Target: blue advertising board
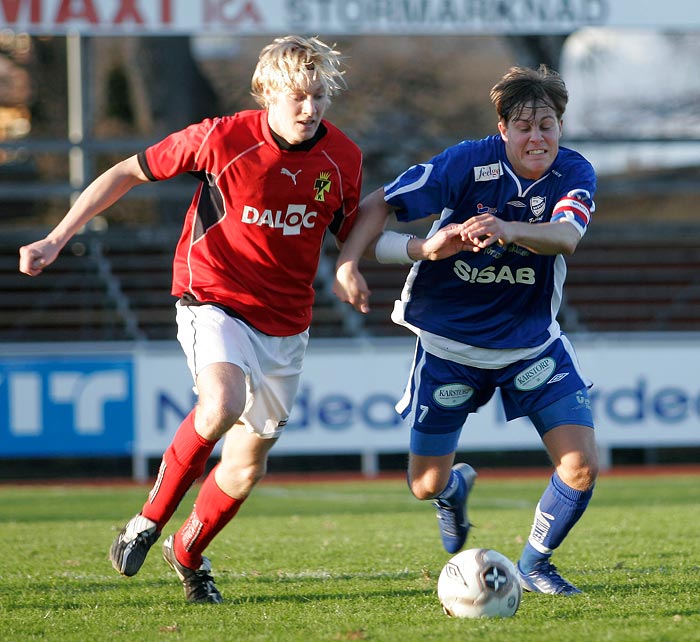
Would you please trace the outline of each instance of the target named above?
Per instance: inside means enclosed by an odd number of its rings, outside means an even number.
[[[134,380],[132,359],[127,355],[72,355],[58,354],[0,357],[0,458],[21,457],[131,455],[134,443]]]

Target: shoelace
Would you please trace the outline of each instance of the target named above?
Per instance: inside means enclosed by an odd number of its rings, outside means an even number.
[[[561,576],[558,571],[558,570],[554,564],[550,562],[548,562],[537,569],[543,574],[547,576],[552,582],[561,586],[562,587],[574,589],[575,587]]]
[[[199,596],[208,596],[217,592],[213,578],[206,570],[197,570],[185,580],[190,587],[194,588]]]
[[[449,535],[456,536],[458,527],[456,513],[454,508],[436,499],[435,504],[439,509],[438,518],[444,523],[444,528]]]
[[[544,563],[536,569],[551,578],[556,578],[564,582],[565,582],[559,573],[558,570],[554,564],[550,562]]]

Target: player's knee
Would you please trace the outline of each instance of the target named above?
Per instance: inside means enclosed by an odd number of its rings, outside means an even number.
[[[583,470],[582,476],[586,483],[586,488],[591,488],[595,483],[599,473],[599,467],[597,459],[593,462],[589,462]]]
[[[435,478],[428,476],[423,476],[415,478],[408,478],[408,484],[409,488],[414,497],[419,500],[427,500],[435,498],[443,489],[444,483],[442,487]]]
[[[572,488],[579,490],[588,490],[593,487],[597,478],[599,471],[599,467],[597,457],[590,458],[586,457],[581,457],[573,461],[564,462],[558,467],[557,472],[561,480]]]
[[[243,402],[235,400],[230,400],[222,399],[215,402],[211,401],[204,403],[200,402],[197,408],[197,412],[195,416],[195,426],[199,434],[208,439],[213,440],[221,438],[238,420],[244,409]]]
[[[225,477],[229,488],[235,489],[235,496],[239,498],[246,497],[260,480],[264,477],[267,471],[266,462],[254,462],[247,465],[241,465],[236,462],[227,462],[224,458],[219,467],[219,474]]]

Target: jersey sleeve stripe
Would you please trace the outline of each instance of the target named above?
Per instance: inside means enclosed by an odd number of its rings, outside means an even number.
[[[137,154],[137,159],[140,166],[142,170],[148,179],[150,181],[154,182],[158,180],[153,174],[148,165],[147,159],[145,151],[142,151]]]
[[[556,222],[561,220],[565,220],[573,224],[582,236],[583,236],[590,221],[590,211],[586,204],[579,200],[571,197],[566,197],[558,202],[554,209],[551,221]]]
[[[394,197],[404,193],[416,190],[423,186],[427,181],[433,169],[433,164],[421,164],[412,167],[384,188],[386,201]],[[398,188],[395,187],[407,173],[418,168],[422,168],[422,171],[418,177],[410,183],[405,184]]]

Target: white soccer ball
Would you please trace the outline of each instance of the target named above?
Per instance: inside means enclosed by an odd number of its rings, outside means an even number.
[[[522,591],[518,572],[515,566],[507,557],[492,549],[474,548],[459,552],[446,563],[439,576],[437,587],[438,597],[445,613],[449,616],[463,618],[498,617],[509,617],[515,614],[521,601]]]

